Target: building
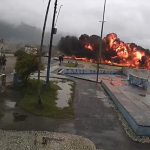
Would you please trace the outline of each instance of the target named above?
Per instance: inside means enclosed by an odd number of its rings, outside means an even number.
[[[29,54],[37,54],[38,50],[38,49],[29,45],[25,45],[25,52]]]

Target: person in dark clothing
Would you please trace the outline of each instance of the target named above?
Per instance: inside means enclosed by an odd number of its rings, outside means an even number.
[[[61,65],[62,59],[61,54],[59,57],[59,63],[60,61],[59,65]]]
[[[59,63],[60,61],[59,65],[61,65],[61,62],[62,64],[64,57],[63,59],[63,55],[60,55],[59,58]]]
[[[4,69],[5,71],[6,61],[7,61],[5,55],[3,55],[2,60],[3,71]]]
[[[64,59],[63,55],[62,54],[62,63]]]
[[[2,64],[2,56],[0,56],[0,68],[1,70],[3,65]]]

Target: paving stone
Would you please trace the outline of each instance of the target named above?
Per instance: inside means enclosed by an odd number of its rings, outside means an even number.
[[[73,135],[69,134],[61,133],[41,132],[37,132],[33,131],[29,132],[22,132],[8,131],[4,131],[0,130],[0,149],[3,150],[9,150],[7,149],[16,150],[96,150],[96,148],[94,144],[89,140],[80,136]],[[46,145],[42,144],[42,138],[45,137],[47,138],[47,143]]]

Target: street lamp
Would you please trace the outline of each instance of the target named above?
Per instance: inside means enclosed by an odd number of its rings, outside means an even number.
[[[53,17],[52,26],[50,39],[49,52],[48,60],[47,71],[46,84],[46,86],[49,86],[49,82],[50,72],[50,67],[51,57],[52,45],[53,39],[53,35],[56,34],[57,30],[54,26],[55,24],[56,11],[57,7],[57,1],[59,0],[55,0],[54,12]]]
[[[55,26],[56,26],[58,19],[61,8],[63,5],[61,5],[59,9],[58,14],[56,19]]]
[[[45,17],[44,23],[43,27],[41,40],[40,49],[38,53],[39,57],[39,61],[38,72],[38,103],[39,105],[43,103],[41,101],[41,97],[40,82],[40,69],[41,65],[40,67],[41,63],[41,54],[43,46],[44,37],[45,31],[47,20],[49,9],[51,0],[49,0],[48,3],[46,12]]]
[[[106,2],[106,0],[104,2],[103,18],[103,20],[99,22],[102,22],[101,30],[101,34],[100,45],[98,53],[98,57],[97,70],[97,75],[96,82],[98,83],[99,67],[99,62],[100,64],[99,59],[101,58],[102,44],[103,39],[102,41],[103,32],[104,24],[105,20],[104,22],[105,16]]]

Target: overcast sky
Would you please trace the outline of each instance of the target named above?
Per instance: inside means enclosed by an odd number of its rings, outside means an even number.
[[[112,32],[116,33],[120,39],[121,39],[125,42],[134,42],[146,48],[150,48],[150,21],[149,17],[150,11],[150,0],[107,0],[106,13],[105,18],[106,22],[104,28],[104,36],[109,33]],[[63,4],[60,14],[59,19],[57,25],[59,33],[65,32],[63,33],[68,33],[71,35],[76,35],[78,36],[85,33],[90,35],[95,34],[100,35],[101,23],[98,21],[102,20],[102,16],[103,6],[104,0],[58,0],[58,7]],[[4,20],[17,25],[21,22],[24,22],[42,29],[43,22],[48,0],[0,0],[0,20]],[[49,17],[47,27],[47,31],[51,29],[51,24],[52,14],[54,6],[54,0],[52,0],[50,8]]]

